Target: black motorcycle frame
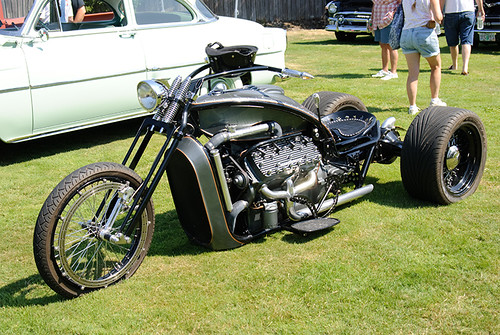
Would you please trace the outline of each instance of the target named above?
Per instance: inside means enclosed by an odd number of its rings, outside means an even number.
[[[169,103],[175,102],[182,111],[178,116],[175,123],[167,123],[151,118],[144,119],[122,163],[133,170],[136,168],[153,135],[160,134],[166,137],[165,142],[155,159],[141,187],[135,196],[134,202],[119,232],[127,236],[135,229],[136,218],[140,216],[154,192],[167,168],[173,153],[184,136],[190,116],[190,109],[196,93],[204,83],[217,78],[240,76],[256,71],[269,71],[281,73],[283,69],[259,65],[255,65],[251,67],[210,74],[192,81],[189,88],[190,94],[182,100],[170,99]],[[370,165],[373,161],[376,149],[382,147],[386,150],[380,150],[378,160],[391,162],[401,153],[402,143],[396,130],[387,128],[386,132],[392,132],[392,137],[386,136],[386,140],[382,142],[379,122],[373,117],[372,124],[369,129],[365,129],[366,136],[357,136],[352,139],[336,143],[331,134],[322,134],[320,140],[325,152],[329,152],[336,157],[344,156],[354,152],[358,152],[358,161],[365,161],[354,174],[355,179],[351,180],[357,189],[362,187]],[[223,243],[219,246],[209,245],[215,249],[225,249],[235,247],[278,229],[288,228],[284,226],[273,229],[264,229],[258,234],[245,237],[239,236],[235,238],[241,243]],[[210,68],[210,63],[189,74],[189,78],[193,78],[198,74]],[[330,121],[329,116],[321,116],[319,110],[317,118],[319,123]],[[194,133],[200,133],[202,129],[194,129]],[[138,208],[133,216],[132,213],[134,208]],[[292,73],[300,77],[300,73]],[[229,214],[226,208],[225,213]],[[234,236],[234,232],[229,233]]]
[[[215,59],[197,69],[184,79],[177,76],[169,86],[163,80],[151,80],[138,83],[138,94],[142,107],[156,114],[143,121],[121,164],[106,162],[93,163],[76,170],[63,179],[48,196],[40,211],[35,228],[33,241],[35,261],[42,277],[50,287],[63,296],[74,297],[116,283],[133,275],[146,255],[152,240],[155,222],[152,197],[164,174],[168,179],[171,193],[181,226],[191,241],[215,250],[236,248],[267,234],[283,229],[304,235],[334,227],[339,221],[329,216],[335,208],[370,193],[374,187],[364,183],[371,163],[391,164],[399,157],[403,185],[411,196],[436,203],[449,204],[463,200],[477,190],[484,169],[486,157],[486,133],[480,118],[470,110],[452,107],[429,107],[414,118],[402,142],[393,116],[380,123],[357,97],[343,93],[324,91],[312,94],[301,104],[286,96],[280,87],[269,85],[254,86],[248,85],[235,89],[212,87],[213,82],[236,78],[241,82],[248,81],[254,71],[268,71],[287,76],[307,79],[313,76],[303,72],[253,64],[254,49],[242,46],[225,49],[219,45],[216,54],[234,69],[226,70],[213,66]],[[135,173],[154,136],[164,136],[164,141],[144,178]],[[232,65],[232,53],[238,53],[244,60]],[[208,93],[197,96],[205,88]]]

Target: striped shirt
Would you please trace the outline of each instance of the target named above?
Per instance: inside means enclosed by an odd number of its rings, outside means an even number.
[[[400,4],[401,0],[373,0],[372,17],[372,22],[373,30],[378,29],[382,29],[388,26],[392,22],[395,11],[398,5]]]

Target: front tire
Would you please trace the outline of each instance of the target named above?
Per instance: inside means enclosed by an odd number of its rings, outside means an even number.
[[[480,119],[476,114],[468,110],[451,107],[429,107],[417,116],[410,126],[404,140],[401,157],[401,175],[403,184],[408,193],[417,198],[441,204],[449,204],[460,201],[474,193],[478,186],[485,166],[487,148],[485,128]]]
[[[112,223],[107,232],[113,234],[119,228],[133,201],[133,195],[142,182],[141,178],[132,170],[122,165],[114,163],[95,163],[78,169],[62,180],[49,195],[40,212],[36,224],[33,241],[35,262],[43,279],[54,291],[65,297],[72,298],[91,291],[106,287],[133,275],[143,261],[151,243],[154,227],[154,210],[152,200],[149,201],[144,212],[138,220],[137,226],[127,240],[112,242],[100,235],[109,217],[116,214],[116,218],[108,221]],[[121,207],[116,204],[122,199],[123,203]]]

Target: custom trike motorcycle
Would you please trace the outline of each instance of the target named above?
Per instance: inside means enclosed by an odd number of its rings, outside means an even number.
[[[401,176],[405,189],[414,197],[441,204],[455,203],[474,193],[481,179],[486,159],[486,138],[484,126],[477,115],[465,109],[446,107],[432,107],[422,112],[413,120],[402,142],[392,116],[380,124],[358,97],[347,94],[323,91],[312,94],[301,104],[286,96],[280,87],[245,85],[235,89],[227,89],[216,83],[219,78],[236,78],[246,85],[254,71],[271,71],[290,77],[311,77],[308,73],[253,64],[256,48],[251,46],[224,47],[216,43],[207,47],[208,63],[182,80],[179,76],[170,84],[162,80],[146,80],[138,84],[138,98],[144,108],[153,112],[155,116],[145,119],[121,164],[108,162],[90,164],[75,171],[62,180],[47,198],[39,214],[34,234],[34,255],[39,272],[49,286],[63,296],[72,297],[108,286],[133,275],[143,261],[152,240],[155,218],[152,196],[162,177],[166,173],[180,223],[191,241],[216,250],[229,249],[241,246],[266,234],[284,229],[300,234],[307,234],[330,228],[340,221],[329,216],[336,207],[370,193],[374,186],[363,182],[372,163],[389,164],[401,156]],[[164,136],[164,143],[145,176],[141,177],[135,171],[153,136]]]

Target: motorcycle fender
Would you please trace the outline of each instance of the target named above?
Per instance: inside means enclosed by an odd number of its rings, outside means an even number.
[[[197,243],[215,250],[232,249],[244,244],[237,240],[229,231],[221,194],[217,185],[216,174],[212,167],[208,153],[202,144],[194,138],[186,136],[180,142],[172,156],[166,171],[179,220],[188,238]]]

